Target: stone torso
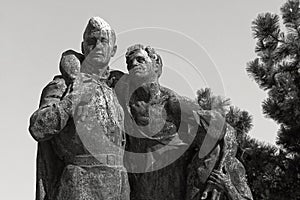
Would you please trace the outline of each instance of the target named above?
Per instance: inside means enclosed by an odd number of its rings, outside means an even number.
[[[123,128],[124,113],[117,99],[113,90],[106,85],[106,80],[97,78],[81,72],[72,84],[66,85],[64,79],[60,76],[56,77],[43,91],[40,107],[33,115],[32,127],[35,131],[36,137],[40,138],[45,135],[46,140],[39,143],[40,146],[38,154],[38,172],[37,176],[39,181],[38,189],[37,193],[40,199],[63,200],[105,200],[112,199],[121,200],[129,198],[129,188],[127,174],[123,164],[123,158],[125,143],[125,138]],[[62,108],[60,103],[65,100],[67,91],[68,91],[74,106]],[[49,128],[61,126],[64,124],[62,130],[57,131]],[[72,116],[66,114],[62,109],[72,110]]]
[[[143,100],[138,96],[133,93],[131,98],[125,111],[125,128],[127,135],[126,156],[126,167],[129,173],[129,180],[131,188],[131,199],[136,200],[147,200],[145,199],[157,200],[161,199],[168,200],[181,200],[185,198],[186,182],[186,168],[192,155],[191,150],[185,151],[188,148],[186,138],[179,131],[181,124],[180,106],[175,94],[171,90],[159,86],[159,90],[154,91],[155,95],[151,94],[149,100]]]
[[[73,118],[69,120],[66,126],[59,135],[55,136],[53,143],[57,152],[61,159],[67,163],[71,163],[75,156],[87,155],[112,154],[114,155],[123,156],[123,149],[125,144],[123,132],[123,124],[124,116],[123,111],[116,98],[114,91],[106,85],[104,80],[97,79],[90,75],[81,73],[75,81],[73,86],[74,100],[77,104],[74,110],[74,114]]]
[[[127,176],[123,164],[123,157],[125,144],[124,137],[123,124],[124,116],[123,111],[116,98],[115,94],[112,89],[107,86],[105,80],[101,80],[87,74],[79,74],[73,85],[74,101],[77,105],[74,108],[73,119],[70,119],[64,130],[51,141],[57,154],[66,164],[65,170],[61,176],[60,184],[57,195],[57,199],[95,200],[118,199],[127,199],[129,190],[127,180]]]

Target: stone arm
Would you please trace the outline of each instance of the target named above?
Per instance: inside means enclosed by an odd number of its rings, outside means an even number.
[[[67,89],[67,85],[64,78],[61,76],[56,76],[43,90],[41,96],[39,108],[33,113],[30,119],[30,123],[29,130],[33,138],[37,141],[44,141],[50,139],[55,135],[59,133],[66,125],[70,115],[71,111],[71,101],[67,98],[62,99],[66,93]]]
[[[180,103],[181,117],[183,121],[191,126],[188,132],[195,140],[196,144],[199,148],[198,152],[197,159],[192,161],[191,166],[196,166],[198,173],[199,183],[202,187],[206,185],[206,181],[209,175],[209,183],[215,185],[220,190],[211,191],[217,195],[211,197],[211,199],[216,200],[220,199],[221,192],[230,200],[253,200],[251,191],[247,183],[245,170],[242,164],[236,157],[236,150],[237,146],[235,130],[230,126],[226,124],[225,119],[222,114],[217,111],[210,110],[210,111],[203,110],[196,102],[184,97],[176,96]],[[197,168],[197,160],[198,160],[205,165],[200,164]],[[227,168],[227,173],[223,173],[223,168]],[[214,188],[207,187],[208,192]],[[211,172],[214,167],[216,169]]]
[[[225,119],[219,111],[215,110],[203,110],[196,101],[194,101],[186,97],[181,96],[177,95],[177,99],[179,100],[181,115],[182,123],[188,124],[189,128],[188,134],[193,138],[202,138],[200,146],[201,146],[201,151],[199,151],[199,158],[203,158],[209,154],[216,146],[219,141],[224,137],[225,133],[226,126]],[[206,131],[198,131],[200,127]]]
[[[236,182],[232,184],[232,186],[231,187],[227,189],[228,195],[232,200],[253,200],[252,194],[250,189],[247,183],[246,175],[244,166],[240,162],[236,157],[235,160],[236,164],[235,168],[236,167],[232,173],[231,171],[231,180],[236,180]]]
[[[214,170],[211,174],[208,182],[216,186],[216,188],[220,188],[220,192],[221,190],[229,200],[253,200],[252,195],[250,189],[247,184],[246,175],[245,170],[243,166],[236,158],[231,158],[234,159],[234,160],[232,164],[233,165],[228,167],[232,169],[229,169],[226,167],[228,171],[225,173],[222,172],[217,170]]]
[[[219,194],[223,193],[228,199],[233,200],[253,200],[252,194],[247,182],[245,169],[243,165],[236,157],[237,146],[236,135],[235,130],[231,126],[227,126],[226,134],[223,141],[222,154],[219,168],[215,169],[211,174],[209,178],[208,183],[213,185],[221,191],[214,194]]]

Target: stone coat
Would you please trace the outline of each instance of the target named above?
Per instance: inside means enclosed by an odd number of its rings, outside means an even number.
[[[218,143],[224,143],[226,140],[226,145],[217,145],[208,152],[205,153],[206,156],[200,159],[198,155],[207,134],[207,127],[194,123],[192,127],[188,125],[188,121],[192,122],[187,114],[186,110],[185,106],[199,109],[198,105],[194,105],[186,97],[181,97],[171,90],[160,86],[154,88],[152,92],[156,93],[150,101],[145,104],[133,93],[130,98],[123,93],[128,93],[128,88],[126,88],[126,77],[122,79],[123,83],[117,85],[116,90],[120,101],[125,113],[125,127],[127,135],[127,140],[125,158],[125,164],[128,171],[129,179],[131,190],[130,196],[132,200],[198,200],[206,188],[208,178],[213,169],[216,169],[222,160],[223,164],[228,168],[236,195],[240,199],[252,199],[252,194],[247,184],[245,172],[243,165],[235,158],[237,144],[235,137],[235,132],[229,125],[224,130],[225,137]],[[140,108],[135,109],[136,105],[145,105]],[[223,192],[221,199],[227,199]]]
[[[44,89],[42,93],[39,109],[33,113],[31,117],[29,130],[34,139],[38,141],[36,200],[129,200],[129,188],[126,171],[123,165],[123,158],[125,142],[123,127],[124,115],[113,90],[107,86],[106,81],[91,75],[84,73],[80,73],[73,83],[69,84],[63,76],[56,76]]]

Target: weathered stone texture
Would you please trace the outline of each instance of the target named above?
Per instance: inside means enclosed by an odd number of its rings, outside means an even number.
[[[124,142],[123,122],[124,118],[122,109],[118,102],[114,92],[111,88],[107,86],[105,79],[82,73],[78,73],[72,83],[67,81],[71,80],[64,77],[77,73],[72,59],[71,65],[72,69],[68,71],[64,67],[65,73],[61,76],[55,77],[53,81],[48,84],[43,91],[39,109],[32,115],[29,130],[33,137],[39,142],[38,146],[37,169],[37,200],[105,200],[109,199],[116,200],[127,200],[129,197],[129,188],[126,170],[123,166]],[[63,59],[69,59],[64,54]]]
[[[31,116],[30,131],[33,137],[38,141],[37,174],[37,200],[99,200],[103,199],[128,200],[130,190],[130,200],[200,200],[203,192],[211,187],[207,182],[212,171],[226,169],[230,179],[228,192],[220,194],[220,199],[227,199],[228,193],[234,199],[252,199],[251,191],[247,185],[244,167],[235,157],[237,146],[235,132],[229,125],[224,130],[223,139],[206,150],[205,157],[199,157],[199,152],[207,134],[207,118],[203,115],[196,124],[190,110],[197,110],[198,105],[189,100],[179,96],[172,91],[157,84],[152,84],[145,93],[138,91],[128,98],[128,83],[122,78],[122,72],[112,72],[109,78],[103,77],[97,77],[89,74],[79,73],[78,68],[81,62],[82,55],[68,50],[63,56],[60,65],[61,75],[57,76],[45,88],[42,93],[39,109]],[[127,169],[123,168],[123,157],[125,144],[124,123],[127,135],[126,152],[124,160]],[[142,153],[143,157],[135,157],[129,152]],[[114,87],[118,95],[118,101],[111,87]],[[124,108],[125,116],[120,106],[119,101]],[[207,199],[211,199],[211,190],[207,190],[210,192]],[[189,121],[193,124],[192,128],[188,125]],[[122,84],[116,84],[120,78]],[[129,184],[126,169],[128,170]],[[150,94],[150,98],[144,96]]]

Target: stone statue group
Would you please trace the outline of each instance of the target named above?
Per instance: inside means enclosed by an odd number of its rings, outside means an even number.
[[[179,95],[173,91],[160,85],[159,80],[162,73],[163,62],[161,57],[153,47],[136,44],[128,48],[125,56],[128,73],[109,69],[109,61],[117,52],[116,34],[109,24],[100,17],[92,17],[89,21],[83,35],[82,48],[82,54],[71,50],[64,52],[60,62],[60,73],[42,91],[39,107],[31,116],[29,130],[32,136],[38,143],[36,185],[36,200],[193,200],[252,199],[252,195],[247,183],[244,167],[235,156],[237,148],[235,130],[225,123],[222,113],[212,110],[204,110],[194,101]]]

